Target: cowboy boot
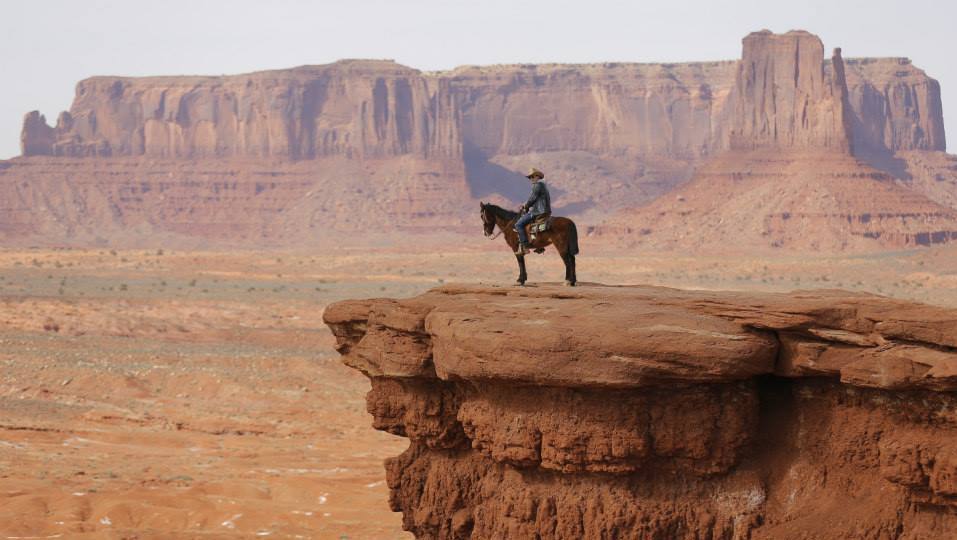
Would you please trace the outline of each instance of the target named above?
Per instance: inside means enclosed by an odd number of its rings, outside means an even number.
[[[518,247],[516,251],[515,252],[516,255],[520,255],[522,256],[529,253],[529,249],[527,243],[524,243],[520,242]]]

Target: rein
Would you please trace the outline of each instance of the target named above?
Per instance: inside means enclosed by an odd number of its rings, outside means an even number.
[[[498,232],[491,235],[485,236],[490,240],[495,240],[504,233],[504,228],[496,222],[496,226],[499,228]],[[506,222],[506,227],[512,224],[517,220],[518,216]],[[503,216],[495,216],[504,220]]]
[[[504,229],[499,225],[496,223],[498,227],[498,232],[494,234],[487,237],[491,240],[495,240],[496,239],[504,233]],[[516,220],[514,219],[507,222],[506,225],[507,226],[515,222]]]

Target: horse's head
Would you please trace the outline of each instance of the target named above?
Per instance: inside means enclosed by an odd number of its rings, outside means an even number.
[[[494,232],[496,221],[494,216],[490,209],[490,205],[480,201],[481,215],[485,237],[490,237]]]

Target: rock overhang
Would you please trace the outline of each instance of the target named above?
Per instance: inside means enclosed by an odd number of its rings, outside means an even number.
[[[611,287],[586,284],[573,290],[549,284],[522,288],[481,285],[446,285],[414,298],[348,301],[330,305],[323,317],[335,335],[345,363],[364,372],[372,381],[367,403],[374,427],[410,439],[408,451],[385,462],[392,508],[403,513],[403,526],[420,538],[786,538],[799,537],[863,539],[953,537],[957,532],[957,458],[957,393],[957,311],[844,291],[805,291],[783,294],[676,290],[660,287]]]
[[[786,376],[833,376],[855,386],[957,390],[950,365],[957,365],[957,316],[952,311],[865,294],[836,291],[806,291],[787,294],[679,290],[646,286],[585,285],[572,290],[554,285],[521,288],[478,285],[446,285],[409,300],[376,299],[335,304],[326,309],[326,321],[333,327],[346,363],[371,375],[397,377],[434,376],[443,380],[496,381],[543,386],[611,388],[633,388],[676,383],[733,382],[767,374]]]

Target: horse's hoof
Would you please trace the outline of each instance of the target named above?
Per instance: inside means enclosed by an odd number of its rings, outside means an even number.
[[[568,280],[567,279],[564,283],[564,286],[568,287],[572,287],[576,286],[576,283],[572,281]]]
[[[525,284],[525,282],[520,280],[517,280],[515,283],[516,286],[524,286]]]

